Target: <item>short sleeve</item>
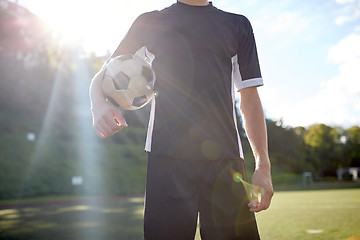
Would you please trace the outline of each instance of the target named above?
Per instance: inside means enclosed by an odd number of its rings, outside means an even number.
[[[145,40],[144,36],[146,35],[145,30],[146,32],[146,16],[147,15],[143,14],[136,19],[123,39],[114,53],[112,57],[125,54],[134,54],[141,48],[145,45]]]
[[[240,89],[248,87],[259,86],[263,85],[263,80],[261,74],[256,45],[253,30],[251,25],[248,19],[243,16],[239,19],[238,30],[238,46],[237,55],[233,59],[233,66],[238,69],[234,70],[241,76],[237,76],[235,83],[236,87]]]

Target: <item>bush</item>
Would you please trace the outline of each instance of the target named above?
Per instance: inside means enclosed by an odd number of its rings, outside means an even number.
[[[301,184],[302,182],[302,175],[300,175],[292,173],[283,173],[279,174],[273,174],[272,178],[274,186],[275,185],[280,185],[282,186],[287,185],[292,185]]]
[[[96,195],[117,195],[144,194],[147,156],[144,150],[144,144],[133,144],[128,136],[126,143],[120,144],[110,139],[105,140],[89,139],[85,142],[60,138],[48,134],[42,139],[37,139],[34,143],[26,140],[26,132],[18,133],[1,134],[0,141],[0,199],[5,199],[23,197],[30,197],[50,195],[69,195],[73,194]],[[126,135],[132,135],[132,140],[139,141],[144,138],[144,129],[129,129]],[[84,181],[82,186],[72,186],[71,178],[75,176],[82,176]]]

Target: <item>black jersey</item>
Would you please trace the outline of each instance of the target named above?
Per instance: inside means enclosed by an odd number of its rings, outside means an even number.
[[[126,54],[134,54],[141,55],[151,62],[156,75],[155,90],[158,94],[152,101],[150,117],[145,150],[154,154],[181,159],[229,159],[243,157],[240,140],[237,129],[236,122],[234,100],[235,88],[240,89],[253,86],[263,85],[252,27],[248,19],[241,15],[225,12],[214,7],[211,2],[208,6],[193,6],[178,2],[160,11],[154,11],[143,14],[137,18],[116,51],[115,55]]]

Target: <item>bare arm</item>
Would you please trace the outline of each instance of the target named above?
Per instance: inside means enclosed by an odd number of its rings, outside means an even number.
[[[100,137],[105,138],[111,136],[128,125],[118,109],[107,102],[104,94],[102,90],[101,83],[103,76],[103,70],[100,70],[94,77],[91,83],[89,92],[91,105],[91,110],[93,118],[93,126],[95,130]]]
[[[99,136],[104,138],[110,136],[114,134],[123,128],[128,126],[120,112],[119,109],[107,103],[106,99],[102,90],[101,83],[103,76],[103,70],[100,70],[94,77],[90,86],[90,93],[91,109],[93,116],[93,126]],[[144,42],[147,35],[146,21],[145,14],[142,14],[136,19],[125,36],[120,43],[117,48],[108,60],[120,55],[129,54],[134,54],[145,45]]]
[[[267,134],[265,119],[260,99],[256,87],[251,87],[240,90],[240,110],[243,117],[244,124],[246,133],[252,149],[255,159],[255,171],[252,180],[252,184],[256,186],[260,186],[263,192],[262,193],[261,203],[255,206],[249,203],[250,211],[257,212],[267,209],[270,205],[271,199],[274,193],[273,190],[271,178],[271,167],[268,153]]]

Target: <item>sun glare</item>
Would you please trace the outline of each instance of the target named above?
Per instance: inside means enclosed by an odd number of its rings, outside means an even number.
[[[98,17],[96,13],[101,10],[99,4],[94,4],[86,3],[82,1],[60,1],[52,2],[48,1],[48,6],[44,7],[44,13],[42,14],[50,26],[52,26],[63,42],[70,44],[84,44],[87,40],[87,36],[91,35],[92,31],[96,31],[100,26],[100,22]]]
[[[61,39],[64,44],[75,44],[82,47],[87,53],[94,52],[103,54],[114,51],[128,30],[135,19],[141,14],[145,12],[163,8],[173,3],[173,0],[152,1],[136,0],[67,0],[58,1],[38,0],[19,0],[19,4],[23,5],[50,25],[56,32],[55,36]]]
[[[34,9],[35,14],[37,14],[55,30],[55,36],[61,39],[64,44],[79,45],[83,47],[85,51],[90,52],[95,51],[103,51],[115,48],[139,13],[138,13],[134,4],[130,2],[125,3],[122,1],[89,1],[79,0],[75,1],[69,0],[61,1],[44,1],[38,2]],[[121,11],[126,7],[127,11]]]

